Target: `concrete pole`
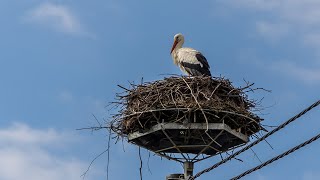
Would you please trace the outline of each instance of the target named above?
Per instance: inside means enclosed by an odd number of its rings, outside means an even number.
[[[194,164],[195,163],[191,162],[186,161],[185,163],[184,161],[184,174],[171,174],[166,177],[166,180],[186,180],[191,176],[193,175]]]
[[[184,174],[171,174],[167,176],[166,179],[167,180],[184,180]]]
[[[184,178],[185,180],[189,178],[189,177],[193,175],[194,164],[195,163],[191,162],[186,161],[185,163],[184,161]]]

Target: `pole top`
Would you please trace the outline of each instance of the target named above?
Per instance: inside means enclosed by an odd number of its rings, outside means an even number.
[[[167,176],[166,175],[166,180],[184,180],[184,174],[171,174]]]

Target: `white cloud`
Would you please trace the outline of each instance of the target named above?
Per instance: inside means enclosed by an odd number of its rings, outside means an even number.
[[[49,144],[58,143],[62,140],[69,135],[60,133],[58,133],[52,129],[48,129],[44,131],[42,130],[31,129],[30,127],[24,124],[18,123],[14,123],[12,126],[5,129],[1,129],[0,132],[0,147],[3,145],[7,144],[20,145],[24,146],[25,145],[42,145]],[[65,140],[70,139],[72,138],[66,138],[67,139]]]
[[[283,61],[281,62],[273,63],[271,67],[272,69],[285,74],[289,76],[299,80],[303,82],[311,85],[320,83],[320,70],[316,68],[313,69],[311,68],[302,67],[297,65],[292,62]]]
[[[289,29],[288,25],[284,24],[280,24],[263,21],[260,21],[256,23],[256,29],[259,35],[266,38],[268,40],[276,41],[280,39],[280,37],[282,37],[288,34],[289,33]]]
[[[67,156],[58,156],[48,150],[51,148],[57,149],[57,146],[67,146],[74,139],[70,134],[58,132],[52,129],[48,129],[44,130],[40,129],[34,129],[24,124],[15,123],[10,127],[0,129],[0,180],[19,180],[23,179],[42,180],[63,180],[68,179],[72,180],[81,179],[81,175],[85,170],[88,164],[81,161],[73,157]]]
[[[227,5],[237,8],[244,8],[247,10],[260,11],[274,18],[268,18],[268,20],[258,20],[257,27],[256,25],[257,30],[261,35],[265,35],[270,38],[270,33],[260,33],[261,29],[274,34],[276,38],[280,38],[279,33],[272,33],[275,32],[283,31],[284,27],[290,25],[290,31],[293,31],[300,36],[302,40],[310,33],[320,33],[320,1],[318,0],[260,0],[227,0]],[[259,24],[260,21],[263,21],[263,24]],[[286,33],[281,33],[282,35],[286,35]]]
[[[39,24],[42,25],[52,28],[58,31],[70,34],[81,35],[88,34],[84,31],[83,27],[78,19],[71,11],[68,7],[61,5],[51,3],[47,2],[40,5],[36,7],[27,13],[25,18],[24,18],[26,22]]]
[[[299,47],[312,48],[315,55],[320,55],[320,1],[318,0],[228,0],[219,2],[225,3],[229,7],[236,9],[243,9],[246,11],[252,11],[255,13],[260,12],[260,15],[255,16],[255,29],[256,33],[267,41],[278,42],[283,42],[284,38],[290,39],[291,43],[295,42]],[[294,60],[297,62],[287,62],[274,63],[271,68],[303,82],[311,84],[319,84],[320,80],[320,62],[318,57],[313,60],[309,60],[307,63],[302,60]],[[305,67],[306,63],[309,67]]]

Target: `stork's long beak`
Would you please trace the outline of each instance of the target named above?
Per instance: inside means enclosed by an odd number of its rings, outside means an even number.
[[[172,55],[172,53],[176,46],[178,42],[179,41],[175,40],[171,49],[170,55],[171,53]]]

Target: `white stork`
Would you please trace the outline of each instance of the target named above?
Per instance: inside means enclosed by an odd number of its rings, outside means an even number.
[[[171,54],[173,59],[174,64],[175,64],[180,67],[181,70],[187,74],[191,76],[199,76],[203,75],[207,76],[211,76],[210,70],[209,69],[210,67],[205,57],[198,51],[194,49],[190,48],[182,47],[182,46],[184,42],[184,36],[180,33],[179,33],[174,36],[174,42],[171,50]]]

